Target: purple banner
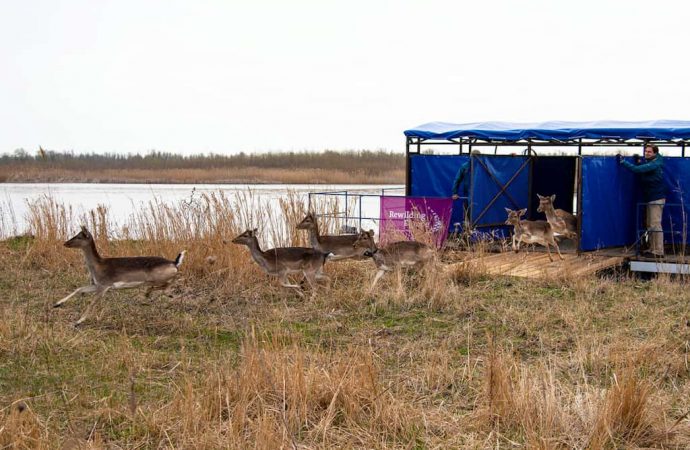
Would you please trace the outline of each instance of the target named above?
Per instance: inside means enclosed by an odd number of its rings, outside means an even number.
[[[391,196],[381,196],[380,207],[380,216],[381,220],[379,232],[380,245],[402,240],[415,240],[440,247],[446,239],[452,211],[452,198],[438,198]]]

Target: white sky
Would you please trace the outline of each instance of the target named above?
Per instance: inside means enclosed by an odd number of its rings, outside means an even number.
[[[152,149],[182,153],[370,149],[404,150],[403,130],[434,120],[459,123],[489,120],[520,121],[615,119],[619,120],[690,119],[690,24],[690,6],[687,2],[582,0],[578,1],[406,1],[248,0],[202,1],[0,0],[0,154],[22,147],[33,153],[40,145],[50,150],[85,152],[145,152]]]

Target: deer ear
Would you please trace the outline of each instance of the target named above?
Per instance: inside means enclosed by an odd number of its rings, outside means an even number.
[[[552,196],[551,194],[551,198],[550,196],[552,202],[554,202],[556,197],[556,196],[554,193]]]
[[[512,210],[506,207],[504,207],[505,211],[510,214],[512,212],[514,212]]]
[[[374,237],[375,233],[373,229],[370,229],[368,233],[371,237]]]
[[[82,232],[87,233],[88,233],[88,232],[87,228],[83,225],[81,225],[80,228]]]
[[[545,198],[546,197],[544,197],[539,194],[537,194],[538,198],[541,200]]]
[[[523,210],[522,208],[519,212],[520,216],[524,215],[527,211],[527,210],[525,207]]]
[[[252,231],[252,234],[256,234],[258,230],[258,228],[254,228]]]

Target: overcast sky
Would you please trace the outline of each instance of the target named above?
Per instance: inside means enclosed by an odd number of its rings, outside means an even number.
[[[459,123],[489,120],[517,121],[690,119],[690,24],[690,3],[656,1],[428,1],[227,0],[203,1],[0,0],[0,154],[23,148],[33,153],[40,145],[51,150],[83,152],[145,152],[152,149],[182,153],[368,149],[404,150],[403,130],[434,120]]]

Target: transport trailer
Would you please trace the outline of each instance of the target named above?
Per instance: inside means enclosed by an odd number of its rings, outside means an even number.
[[[416,197],[450,197],[456,173],[463,163],[470,161],[470,177],[468,199],[455,201],[449,232],[466,218],[470,228],[499,236],[509,237],[512,229],[505,224],[507,208],[514,210],[526,209],[525,220],[545,220],[544,214],[537,212],[539,201],[537,195],[556,195],[554,206],[577,216],[576,240],[563,248],[577,255],[601,256],[612,265],[630,261],[631,270],[690,274],[686,249],[690,192],[690,158],[686,158],[686,148],[690,142],[690,121],[660,120],[639,122],[610,121],[521,123],[491,122],[456,124],[432,122],[405,131],[406,172],[405,195]],[[642,155],[646,144],[657,145],[664,159],[664,177],[668,190],[662,220],[666,257],[653,259],[641,257],[640,250],[650,235],[644,227],[645,204],[640,203],[638,180],[632,172],[620,166],[615,155],[621,153],[631,162],[633,154]]]

